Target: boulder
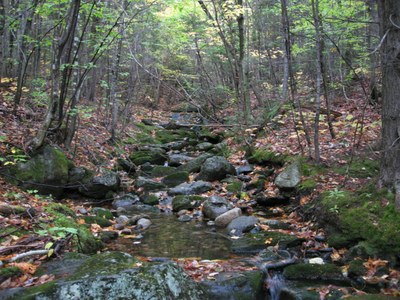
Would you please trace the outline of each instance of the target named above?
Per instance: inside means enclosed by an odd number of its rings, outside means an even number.
[[[196,179],[202,180],[209,181],[219,180],[224,178],[228,175],[235,175],[236,171],[234,167],[223,157],[219,156],[213,156],[215,157],[208,158],[201,167],[200,173]]]
[[[195,195],[178,195],[173,198],[172,203],[173,211],[177,212],[181,210],[191,210],[199,206],[204,199],[203,197]]]
[[[85,196],[96,199],[103,199],[110,196],[109,192],[115,192],[119,190],[120,184],[120,179],[117,173],[111,172],[107,172],[103,174],[95,177],[91,179],[91,181],[83,186],[79,187],[79,193]]]
[[[145,177],[139,176],[136,181],[135,184],[136,188],[143,188],[144,191],[155,191],[163,189],[166,187],[164,184]]]
[[[193,159],[194,158],[183,154],[170,154],[168,158],[168,162],[170,166],[174,166],[177,167],[182,165],[185,164]]]
[[[189,180],[189,173],[185,171],[180,171],[166,176],[162,179],[162,183],[169,187],[173,187],[185,182]]]
[[[117,166],[120,170],[121,169],[130,175],[134,175],[136,172],[136,168],[134,164],[130,161],[126,159],[120,158],[118,158],[117,161]]]
[[[294,189],[301,181],[301,175],[299,167],[297,163],[293,163],[287,167],[279,174],[278,175],[275,180],[275,184],[281,189]]]
[[[286,267],[283,273],[284,277],[291,280],[307,280],[305,281],[313,280],[336,281],[345,281],[341,270],[338,266],[331,264],[297,264]]]
[[[141,218],[137,221],[136,226],[137,224],[137,229],[141,229],[144,230],[148,228],[152,224],[151,220],[150,220],[146,218]]]
[[[209,197],[204,203],[202,209],[204,216],[209,219],[213,220],[224,213],[233,208],[232,204],[229,201],[222,197],[213,195],[215,196],[213,196]]]
[[[114,200],[112,203],[113,208],[116,209],[121,208],[128,209],[137,204],[140,202],[140,198],[136,195],[131,194],[127,194],[125,195],[120,197]]]
[[[177,172],[176,168],[168,166],[154,166],[151,171],[151,177],[155,177],[155,178],[159,177],[163,177],[169,175],[170,175]]]
[[[56,197],[61,197],[68,182],[69,175],[68,171],[72,164],[66,157],[62,151],[55,147],[47,145],[38,150],[27,162],[21,162],[6,168],[4,172],[9,174],[12,181],[13,181],[24,189],[36,189],[41,194],[52,195]]]
[[[201,142],[203,143],[199,143],[196,147],[196,150],[201,151],[206,151],[210,150],[215,146],[211,143],[207,142]]]
[[[258,222],[259,221],[257,217],[251,216],[241,216],[231,221],[227,227],[227,230],[230,234],[235,235],[241,235],[252,230]]]
[[[77,189],[83,185],[89,183],[90,181],[93,177],[93,172],[83,167],[72,167],[68,172],[68,188],[71,189]]]
[[[244,175],[251,173],[252,171],[253,173],[254,167],[252,165],[248,164],[246,165],[244,165],[237,168],[236,171],[237,175],[245,174]]]
[[[218,216],[215,220],[215,225],[219,227],[225,227],[233,220],[239,217],[242,213],[240,208],[234,208]]]
[[[203,181],[194,181],[196,182],[188,183],[183,183],[171,189],[167,192],[171,195],[184,195],[199,194],[204,193],[212,189],[212,187],[211,183]]]
[[[186,171],[190,173],[192,173],[199,172],[203,164],[207,159],[212,157],[212,155],[207,153],[205,153],[189,161],[185,164],[178,167],[178,170],[182,171]]]
[[[134,152],[130,155],[130,159],[135,166],[136,164],[136,166],[145,164],[147,162],[151,164],[159,165],[163,165],[168,159],[167,155],[165,150],[161,148],[148,148],[146,149],[142,149]]]
[[[289,204],[290,200],[290,198],[282,195],[274,196],[268,196],[263,193],[258,193],[255,198],[258,205],[265,206],[281,206]]]

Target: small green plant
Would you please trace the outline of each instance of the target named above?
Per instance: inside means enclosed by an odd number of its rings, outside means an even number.
[[[40,230],[39,229],[36,233],[40,235],[45,236],[49,235],[53,237],[55,239],[60,239],[64,238],[69,234],[77,235],[78,233],[78,229],[70,227],[51,227],[51,228]]]
[[[339,213],[339,208],[337,204],[336,203],[333,207],[329,208],[329,212],[337,214]]]
[[[345,197],[346,193],[345,191],[339,190],[336,188],[335,189],[328,192],[328,197],[332,199],[342,198]]]
[[[23,151],[12,146],[11,150],[11,154],[7,155],[7,161],[3,164],[6,165],[14,165],[21,162],[26,162],[28,157],[22,152]]]

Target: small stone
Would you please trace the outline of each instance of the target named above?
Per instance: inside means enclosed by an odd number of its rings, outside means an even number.
[[[79,208],[78,209],[78,213],[85,215],[89,213],[88,212],[85,208],[81,207]]]
[[[151,220],[144,218],[137,220],[137,229],[147,229],[152,224]]]
[[[309,259],[309,263],[312,264],[319,264],[321,265],[325,263],[323,259],[319,257],[315,257],[317,258],[313,258]]]
[[[215,226],[215,221],[213,221],[211,220],[207,222],[207,225],[210,226]]]
[[[117,225],[118,224],[126,225],[130,222],[130,218],[124,215],[122,215],[116,218]]]
[[[178,220],[178,221],[183,222],[188,222],[192,220],[192,216],[188,215],[183,215],[179,217]]]
[[[131,229],[127,228],[123,228],[125,229],[122,229],[121,234],[126,235],[128,235],[132,234],[132,233]]]
[[[126,226],[122,224],[118,224],[118,223],[114,225],[114,228],[117,230],[121,230]]]

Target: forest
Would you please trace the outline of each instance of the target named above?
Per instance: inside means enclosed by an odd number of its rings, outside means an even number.
[[[0,299],[397,299],[400,295],[400,145],[400,2],[394,0],[0,0]]]

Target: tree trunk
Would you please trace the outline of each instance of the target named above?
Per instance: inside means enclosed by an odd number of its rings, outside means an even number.
[[[396,195],[396,208],[400,211],[400,99],[398,95],[398,89],[400,85],[400,6],[397,0],[380,0],[382,30],[380,34],[388,33],[382,45],[382,82],[383,86],[382,95],[382,99],[383,103],[382,108],[382,157],[381,164],[380,185],[387,187],[395,191]]]

